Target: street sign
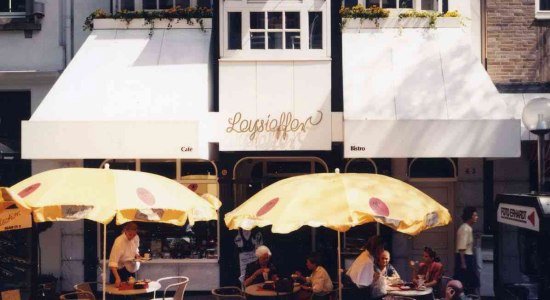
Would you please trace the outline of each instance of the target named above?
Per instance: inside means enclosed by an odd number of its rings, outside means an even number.
[[[497,220],[498,222],[516,226],[536,231],[539,231],[539,227],[540,219],[536,210],[534,207],[523,206],[501,203],[498,208],[497,213]]]

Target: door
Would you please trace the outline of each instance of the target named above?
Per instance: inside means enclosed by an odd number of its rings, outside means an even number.
[[[454,268],[454,226],[449,225],[438,227],[427,230],[412,238],[408,249],[412,259],[420,261],[422,257],[424,247],[427,246],[433,249],[439,257],[444,267],[444,275],[448,276],[452,275]],[[437,201],[446,208],[448,209],[450,214],[453,215],[455,194],[455,182],[448,179],[436,179],[426,180],[418,179],[408,182],[412,185],[425,193]]]

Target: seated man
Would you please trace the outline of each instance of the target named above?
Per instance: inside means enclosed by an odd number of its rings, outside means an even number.
[[[460,281],[456,280],[452,280],[447,283],[445,294],[445,298],[441,300],[467,300],[468,298],[464,293],[464,289],[462,284]]]
[[[372,298],[378,298],[382,297],[386,293],[385,288],[386,284],[394,283],[397,279],[401,279],[399,275],[395,269],[390,263],[390,255],[389,251],[385,250],[375,259],[373,280],[372,289]]]
[[[268,280],[273,280],[273,277],[276,276],[276,269],[274,265],[270,262],[271,256],[271,252],[268,247],[262,245],[257,248],[255,254],[258,259],[255,261],[247,265],[246,268],[244,280],[244,286],[248,286],[254,284],[261,283]]]
[[[306,260],[306,267],[312,272],[310,277],[304,280],[308,283],[301,286],[302,291],[299,293],[298,298],[301,299],[308,299],[313,298],[314,300],[317,296],[322,297],[326,295],[332,291],[333,285],[329,275],[325,268],[320,265],[321,259],[318,254],[310,254]],[[304,279],[299,272],[294,273],[300,278]]]

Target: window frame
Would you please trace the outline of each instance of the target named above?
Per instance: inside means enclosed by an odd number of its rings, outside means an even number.
[[[220,1],[220,60],[225,61],[249,61],[253,60],[268,61],[311,60],[330,60],[330,30],[327,29],[330,22],[330,11],[326,1],[320,0],[284,1],[275,3],[270,1],[260,2],[245,0],[232,0],[228,1]],[[283,32],[282,49],[268,49],[267,33],[264,49],[251,49],[251,43],[250,32]],[[322,23],[323,32],[322,49],[310,49],[309,40],[309,12],[321,12],[322,16]],[[229,49],[229,13],[241,13],[241,49]],[[283,29],[267,29],[267,12],[283,12]],[[266,17],[265,25],[263,30],[257,29],[250,29],[250,12],[264,12]],[[300,32],[300,49],[286,49],[286,32]],[[299,12],[300,16],[300,29],[286,29],[286,12]]]
[[[26,12],[27,8],[27,4],[25,1],[25,11],[22,12],[0,11],[0,17],[5,17],[18,18],[22,18],[26,17],[27,13]],[[6,0],[10,3],[14,0]],[[11,8],[11,3],[10,6]]]
[[[535,0],[535,19],[544,20],[549,20],[550,18],[550,9],[546,10],[541,10],[540,8],[541,4],[541,0]]]
[[[140,11],[144,10],[143,7],[143,1],[145,0],[134,0],[134,11]],[[114,11],[120,11],[122,6],[122,1],[124,0],[113,0],[113,7]],[[159,1],[161,0],[155,0],[156,2],[156,9],[145,9],[145,11],[153,11],[164,10],[164,8],[159,8]],[[189,7],[197,7],[198,3],[198,0],[189,0]],[[175,6],[176,0],[171,0],[172,2],[172,8],[176,7]],[[214,4],[212,0],[210,2],[210,8],[214,8],[213,7]]]
[[[300,50],[303,48],[302,41],[300,38],[300,48],[296,49],[286,49],[286,33],[292,32],[301,34],[302,30],[301,21],[301,15],[299,11],[285,10],[287,11],[249,11],[249,18],[252,13],[264,13],[264,28],[260,29],[254,29],[250,28],[250,22],[248,25],[249,33],[264,33],[264,40],[265,42],[264,49],[250,48],[246,50],[293,50],[291,51]],[[299,13],[300,19],[300,28],[296,29],[286,29],[286,13]],[[268,17],[270,13],[282,13],[282,23],[280,29],[269,29],[269,19]],[[282,48],[277,48],[269,49],[269,33],[282,33]]]
[[[396,8],[390,7],[386,7],[382,6],[383,0],[378,0],[378,6],[385,9],[395,10],[398,9],[408,9],[421,10],[422,8],[422,0],[412,0],[412,8],[401,8],[400,5],[400,0],[396,0]],[[434,0],[432,1],[437,2],[437,11],[442,12],[443,10],[443,0]],[[367,0],[357,0],[357,4],[362,5],[366,7]],[[347,5],[344,1],[344,4],[347,8],[351,6]],[[535,0],[538,1],[540,0]]]

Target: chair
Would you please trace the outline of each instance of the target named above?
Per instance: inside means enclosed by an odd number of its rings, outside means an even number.
[[[76,291],[78,292],[74,292],[63,294],[61,295],[59,299],[62,300],[74,299],[83,300],[95,300],[95,296],[91,293],[90,292]]]
[[[95,296],[94,290],[92,289],[92,285],[94,285],[102,283],[103,282],[94,281],[90,281],[92,282],[84,282],[77,284],[74,285],[74,287],[75,291],[80,292],[87,292],[93,295],[94,295],[94,297],[92,298],[86,298],[89,299],[95,300]]]
[[[157,298],[155,290],[152,300],[183,300],[186,287],[189,281],[189,278],[185,276],[172,276],[170,277],[165,277],[155,280],[160,283],[163,281],[176,281],[176,283],[172,283],[167,285],[164,289],[163,296],[162,298]],[[176,288],[176,291],[173,297],[166,297],[167,291],[172,288]]]
[[[224,287],[216,288],[211,290],[211,294],[215,296],[216,299],[233,300],[246,299],[242,291],[239,287],[233,286],[226,286],[228,287]]]
[[[408,297],[404,296],[387,296],[382,299],[384,300],[415,300],[415,298]]]
[[[467,295],[466,294],[467,299],[475,300],[479,300],[482,298],[479,295],[471,294]]]

